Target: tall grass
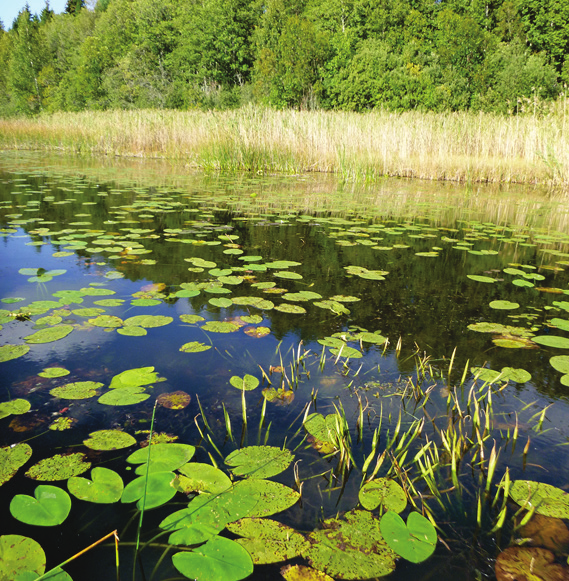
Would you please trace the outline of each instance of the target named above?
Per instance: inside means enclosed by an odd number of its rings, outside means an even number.
[[[261,172],[334,172],[347,179],[373,180],[383,176],[413,177],[436,180],[569,184],[569,137],[567,123],[567,104],[564,98],[544,112],[505,116],[482,113],[458,112],[437,113],[373,111],[366,113],[278,110],[249,106],[236,110],[219,112],[150,110],[58,113],[31,118],[0,120],[0,147],[7,149],[48,149],[119,156],[162,157],[182,161],[190,167],[218,170],[243,170]]]

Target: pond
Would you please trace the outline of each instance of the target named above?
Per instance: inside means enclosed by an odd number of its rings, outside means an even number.
[[[568,483],[569,301],[569,203],[550,192],[390,180],[359,187],[321,176],[195,175],[167,163],[69,158],[21,152],[0,155],[0,382],[0,579],[34,580],[102,538],[103,542],[43,578],[53,581],[121,579],[367,579],[496,578],[535,565],[541,578],[568,578]]]

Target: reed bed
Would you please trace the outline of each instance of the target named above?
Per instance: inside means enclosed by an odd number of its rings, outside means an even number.
[[[374,180],[384,176],[412,177],[425,179],[482,182],[506,182],[569,185],[569,141],[566,98],[552,105],[546,113],[504,116],[482,113],[458,112],[441,113],[372,111],[364,114],[348,112],[276,110],[252,106],[230,111],[217,111],[121,110],[46,114],[36,118],[0,119],[0,147],[7,149],[44,149],[118,156],[159,157],[183,161],[187,166],[209,170],[300,173],[311,172],[331,172],[350,180]]]

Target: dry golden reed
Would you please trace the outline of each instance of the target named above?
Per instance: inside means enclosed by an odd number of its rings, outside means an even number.
[[[297,173],[310,172],[334,172],[346,179],[373,180],[383,176],[415,177],[425,179],[440,180],[561,184],[566,187],[569,183],[569,139],[567,123],[566,98],[552,105],[546,113],[503,116],[483,113],[457,112],[441,113],[372,111],[367,113],[316,111],[275,110],[253,106],[221,112],[150,110],[56,113],[33,118],[0,120],[0,146],[9,149],[48,149],[119,156],[162,157],[183,161],[187,166],[207,169]]]

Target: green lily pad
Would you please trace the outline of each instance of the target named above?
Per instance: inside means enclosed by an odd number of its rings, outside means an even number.
[[[67,492],[58,487],[47,485],[38,485],[34,492],[34,497],[21,494],[14,496],[10,504],[10,513],[18,520],[27,524],[39,526],[55,526],[64,522],[68,515],[71,509],[71,500]]]
[[[105,312],[105,309],[101,308],[83,308],[79,309],[73,309],[72,311],[73,315],[84,317],[96,317],[101,314]]]
[[[99,397],[98,402],[105,405],[119,406],[132,405],[140,403],[146,400],[150,397],[150,394],[146,393],[144,386],[129,386],[118,389],[114,389],[106,393]]]
[[[28,353],[30,349],[30,345],[12,345],[8,344],[6,345],[0,346],[0,363],[18,358]]]
[[[252,315],[248,316],[242,316],[241,319],[244,322],[250,324],[258,324],[262,322],[263,321],[263,317],[259,315]]]
[[[521,287],[535,287],[534,283],[524,279],[515,279],[511,282],[516,286]]]
[[[468,278],[475,281],[485,283],[495,283],[496,279],[490,277],[478,275],[467,275]]]
[[[50,315],[52,316],[47,316],[39,318],[40,319],[35,320],[35,324],[34,328],[45,326],[53,326],[58,324],[62,322],[62,317],[55,315]]]
[[[312,567],[324,571],[332,576],[350,580],[355,579],[365,579],[387,575],[395,569],[396,554],[387,544],[381,533],[379,521],[370,512],[357,510],[346,513],[345,520],[335,519],[327,519],[323,524],[323,529],[310,533],[307,538],[311,544],[310,548],[305,551],[304,555],[309,561]]]
[[[4,418],[10,415],[20,415],[26,413],[31,407],[30,402],[24,399],[19,398],[0,403],[0,419]]]
[[[569,518],[569,494],[558,488],[548,484],[533,481],[517,480],[512,483],[510,490],[510,497],[520,506],[529,508],[534,507],[537,513],[548,517],[560,518],[564,519]]]
[[[0,486],[9,480],[15,475],[19,468],[25,464],[32,455],[32,449],[27,443],[17,443],[17,444],[0,448]]]
[[[290,527],[270,519],[244,518],[236,522],[228,524],[229,531],[243,538],[236,541],[252,556],[254,564],[267,564],[281,562],[298,556],[310,546],[305,537]]]
[[[161,301],[157,299],[147,298],[138,298],[140,299],[136,299],[132,300],[130,304],[133,306],[146,307],[155,306],[160,305],[162,301]]]
[[[228,476],[216,467],[206,464],[193,462],[185,464],[177,470],[185,477],[184,484],[184,493],[188,494],[191,492],[204,492],[214,494],[218,494],[230,488],[232,483]]]
[[[341,303],[336,301],[328,300],[323,301],[317,301],[313,303],[315,307],[316,306],[320,308],[329,310],[338,315],[341,314],[350,314],[350,311]]]
[[[117,333],[126,336],[146,336],[147,332],[145,328],[134,326],[129,326],[127,327],[122,327],[117,329]]]
[[[197,315],[182,314],[181,316],[180,314],[180,320],[185,323],[190,324],[194,324],[205,320],[203,316]]]
[[[95,318],[88,320],[88,323],[92,325],[97,327],[110,328],[115,328],[120,327],[124,324],[122,319],[116,316],[110,315],[100,315]]]
[[[232,376],[230,379],[230,384],[234,387],[240,390],[250,391],[256,389],[260,383],[258,378],[247,373],[243,378],[236,376]]]
[[[330,350],[333,355],[342,357],[351,358],[360,358],[363,356],[361,352],[354,348],[346,346],[342,346],[341,348],[333,348]]]
[[[281,568],[281,574],[285,581],[334,581],[333,578],[323,572],[304,565],[288,565]]]
[[[436,548],[437,538],[436,530],[430,521],[417,512],[410,513],[406,524],[398,514],[392,511],[389,511],[381,517],[380,528],[384,538],[393,551],[409,561],[415,563],[419,563],[430,557]]]
[[[115,450],[126,448],[136,444],[136,439],[132,436],[120,430],[110,430],[101,430],[91,433],[89,438],[84,440],[83,444],[90,449],[102,451]]]
[[[2,535],[0,538],[0,579],[8,581],[17,579],[21,572],[32,571],[40,575],[45,571],[46,561],[46,556],[40,544],[30,538],[18,535]]]
[[[68,335],[73,331],[73,326],[69,325],[61,325],[40,330],[23,338],[29,344],[41,344],[53,342],[62,339]]]
[[[273,275],[279,278],[295,280],[299,280],[303,278],[300,274],[294,272],[288,271],[278,271],[272,274],[275,274]]]
[[[84,287],[86,288],[81,288],[79,292],[84,296],[107,296],[116,294],[116,292],[110,289],[100,288],[88,287]]]
[[[557,356],[551,357],[549,361],[553,368],[560,372],[564,374],[569,374],[569,356],[565,355]]]
[[[197,578],[201,581],[218,581],[222,579],[226,581],[238,581],[247,577],[252,573],[254,568],[252,559],[248,552],[236,542],[222,537],[217,536],[190,552],[186,551],[177,553],[172,556],[172,561],[176,569],[188,578]]]
[[[239,518],[246,516],[253,517],[266,517],[283,511],[289,508],[295,504],[300,500],[300,494],[286,485],[268,480],[253,478],[248,478],[247,480],[239,481],[234,485],[233,490],[237,498],[251,498],[254,502],[253,507],[249,509],[246,514],[242,514]]]
[[[142,510],[143,504],[145,509],[155,508],[169,502],[175,495],[177,491],[171,484],[175,478],[174,472],[164,471],[162,472],[152,472],[147,475],[140,476],[126,485],[121,498],[121,503],[128,503],[137,502],[137,509]],[[143,500],[146,488],[146,501]]]
[[[362,332],[357,334],[357,339],[367,343],[370,343],[378,345],[383,345],[388,339],[378,333]]]
[[[274,309],[281,312],[292,314],[304,314],[307,312],[304,308],[297,305],[286,303],[281,303],[283,304],[275,305]]]
[[[102,467],[92,468],[91,475],[92,480],[81,477],[71,477],[67,482],[69,492],[79,499],[93,503],[110,504],[120,501],[124,488],[122,478],[115,471]]]
[[[274,476],[284,471],[290,464],[294,458],[293,454],[289,450],[268,446],[249,446],[233,452],[225,459],[225,463],[229,466],[234,475],[255,478],[266,478]]]
[[[212,348],[212,345],[207,345],[198,341],[193,341],[182,345],[179,350],[183,352],[190,353],[196,353],[206,351]]]
[[[175,443],[161,443],[152,445],[149,447],[141,448],[133,453],[127,458],[127,462],[131,464],[141,464],[135,471],[137,475],[145,474],[148,463],[148,456],[150,452],[150,473],[171,471],[180,468],[190,460],[195,453],[195,447],[187,444]]]
[[[200,290],[186,289],[181,289],[183,290],[177,291],[174,295],[175,297],[180,298],[192,298],[199,295],[200,294]]]
[[[151,366],[149,367],[136,368],[124,371],[114,376],[111,381],[110,388],[113,389],[136,387],[147,385],[161,381],[156,372],[154,372],[155,367]]]
[[[26,472],[26,476],[34,480],[47,481],[66,480],[72,476],[77,476],[85,472],[91,467],[91,463],[85,461],[86,455],[82,453],[75,453],[71,454],[59,454],[49,458],[40,461],[34,465]]]
[[[205,331],[221,333],[229,333],[234,332],[239,330],[240,326],[230,322],[216,321],[209,321],[200,327]]]
[[[126,300],[122,299],[102,299],[100,300],[94,301],[94,304],[103,307],[115,307],[122,306]]]
[[[174,322],[172,317],[157,315],[139,315],[128,318],[124,322],[124,326],[133,326],[145,328],[154,328],[164,326]]]
[[[38,373],[38,376],[46,378],[56,378],[65,376],[71,373],[70,371],[64,368],[60,367],[47,367],[42,372]]]
[[[73,382],[50,390],[51,395],[64,399],[77,400],[90,398],[98,395],[98,389],[104,386],[102,383],[90,381],[86,381],[82,382]]]
[[[545,335],[543,336],[537,336],[532,338],[532,341],[537,344],[549,347],[565,349],[569,349],[569,338],[558,336]]]
[[[384,510],[390,510],[399,513],[403,511],[407,504],[407,499],[405,493],[399,484],[392,480],[385,478],[378,478],[368,482],[359,490],[359,500],[362,506],[368,510],[374,510],[381,505]]]
[[[517,303],[504,300],[496,300],[489,303],[490,308],[500,310],[513,310],[519,308],[520,305]]]
[[[226,308],[233,305],[232,301],[231,300],[227,298],[222,297],[220,298],[213,298],[208,301],[210,305],[221,308]]]
[[[60,416],[56,418],[47,428],[53,431],[63,431],[71,428],[72,426],[77,420],[73,418],[65,417]]]

